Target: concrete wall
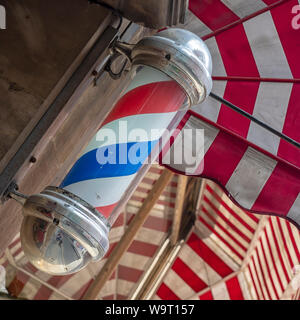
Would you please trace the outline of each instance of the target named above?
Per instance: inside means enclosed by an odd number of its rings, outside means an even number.
[[[53,100],[90,50],[96,39],[100,39],[103,32],[112,20],[111,13],[96,5],[89,5],[87,0],[14,0],[0,1],[0,5],[4,4],[7,10],[7,30],[0,30],[0,157],[0,173],[18,148]],[[128,74],[117,80],[112,80],[107,73],[102,75],[97,86],[93,85],[92,69],[87,71],[85,82],[89,84],[80,94],[68,101],[32,151],[36,159],[35,164],[27,160],[18,167],[15,176],[20,191],[28,195],[40,192],[48,185],[58,185],[75,161],[80,152],[96,132],[129,80]],[[22,222],[22,207],[15,201],[9,200],[0,206],[0,256],[19,230]],[[133,24],[127,31],[123,41],[135,43],[144,35],[150,34],[149,30]],[[124,20],[119,32],[122,32],[128,25],[130,21]],[[102,61],[107,55],[107,49],[97,60]]]
[[[97,30],[99,26],[108,15],[108,10],[96,5],[90,5],[87,0],[1,0],[0,4],[6,9],[7,21],[6,30],[0,30],[0,160],[4,157],[25,128],[33,118],[43,103],[74,61],[84,49]]]

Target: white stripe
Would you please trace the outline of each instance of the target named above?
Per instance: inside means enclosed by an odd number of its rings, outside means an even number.
[[[101,290],[99,295],[97,296],[100,298],[115,294],[116,292],[116,280],[114,279],[110,280],[107,280],[105,284]]]
[[[226,230],[227,230],[230,235],[242,245],[246,248],[248,247],[249,243],[242,238],[239,234],[230,227],[228,225],[209,205],[209,204],[203,201],[203,206],[206,210],[216,221],[218,223]],[[228,239],[229,244],[230,243],[234,240],[228,238],[228,235],[227,235],[220,229],[215,224],[206,213],[201,211],[200,214],[202,218],[216,230],[218,234],[222,235],[223,239]],[[245,253],[244,249],[240,248],[240,247],[237,243],[232,244],[233,247],[238,247],[237,251],[242,255],[246,254]],[[216,204],[218,209],[220,205]]]
[[[245,278],[245,274],[242,272],[240,272],[237,276],[240,286],[243,296],[245,300],[251,300],[251,295],[250,297],[249,289],[246,282]]]
[[[277,163],[276,161],[271,158],[266,156],[250,147],[248,148],[226,185],[226,188],[237,202],[244,207],[248,209],[251,209],[255,201],[259,195],[262,189],[272,173]]]
[[[287,216],[288,217],[294,221],[299,225],[300,225],[300,193],[299,193],[296,199],[288,213]]]
[[[254,229],[256,229],[257,225],[257,223],[252,219],[240,208],[233,203],[217,184],[212,181],[207,181],[207,184],[219,195],[221,199],[243,219],[246,223],[247,224]],[[241,224],[237,227],[239,228],[241,232],[245,233],[248,237],[252,238],[252,233],[244,226]],[[213,195],[208,196],[214,204],[214,201],[216,205],[220,206],[220,203],[215,199]],[[231,219],[232,215],[229,213],[227,213],[227,217]],[[234,221],[235,224],[239,223],[238,221]],[[218,209],[221,210],[222,206],[223,205]]]
[[[290,255],[292,262],[293,265],[295,265],[299,264],[299,262],[293,245],[291,239],[291,237],[288,230],[286,220],[280,218],[278,222],[277,220],[278,225],[282,226],[283,236],[280,237],[283,238],[286,240],[286,244],[288,248],[288,250],[287,250]],[[300,242],[297,244],[300,245]],[[289,224],[291,225],[290,222]]]
[[[220,243],[220,239],[219,241],[218,239],[216,243],[212,238],[208,237],[209,238],[204,238],[202,233],[201,232],[201,231],[196,228],[195,227],[194,231],[201,240],[226,264],[235,272],[235,271],[239,270],[239,266],[232,258],[232,257],[227,254],[222,250],[218,244]]]
[[[149,257],[141,255],[142,254],[137,254],[130,252],[127,251],[122,257],[119,263],[119,265],[121,265],[130,268],[137,269],[142,271],[144,270],[146,265],[150,259],[149,258]]]
[[[213,283],[219,281],[221,277],[212,269],[207,265],[205,263],[203,259],[194,252],[191,247],[185,244],[179,253],[179,257],[196,275],[203,281],[208,285]],[[209,279],[211,279],[211,282],[209,282]]]
[[[215,243],[218,247],[218,256],[221,252],[223,253],[229,257],[235,262],[239,265],[241,265],[242,261],[243,260],[234,253],[233,252],[231,248],[229,248],[227,244],[216,235],[203,224],[198,220],[194,223],[197,228],[202,234],[202,235],[206,237],[206,240],[210,240]]]
[[[278,279],[277,275],[276,274],[275,267],[273,263],[271,258],[271,254],[268,247],[266,237],[266,235],[264,231],[261,237],[263,246],[266,256],[268,265],[270,270],[271,276],[273,280],[275,288],[279,296],[281,296],[282,292]]]
[[[250,296],[251,296],[250,300],[257,300],[258,298],[255,291],[254,285],[251,278],[249,270],[249,264],[245,270],[244,269],[244,274],[243,272],[246,282],[248,290],[249,288]]]
[[[117,294],[123,295],[124,296],[128,296],[132,289],[134,285],[134,283],[132,282],[121,279],[118,279],[117,282]]]
[[[254,283],[251,276],[251,284],[254,285],[255,285],[258,295],[258,300],[263,300],[263,297],[261,288],[259,284],[259,281],[258,276],[255,270],[254,264],[254,260],[251,259],[251,260],[248,265],[249,271],[250,269],[254,280]]]
[[[92,150],[109,145],[121,143],[137,142],[150,141],[158,140],[161,135],[159,132],[166,129],[177,112],[170,112],[168,113],[162,113],[140,114],[130,116],[121,118],[113,121],[103,126],[93,138],[89,143],[85,150],[83,151],[81,156],[87,153]],[[110,140],[108,139],[104,141],[102,136],[103,130],[112,130],[110,131],[114,134]],[[133,132],[133,129],[136,134],[142,133],[139,140],[137,140],[136,136]],[[107,135],[109,132],[107,131]]]
[[[23,298],[30,300],[33,300],[34,296],[35,296],[41,286],[41,284],[37,281],[31,278],[29,278],[22,290],[18,296],[18,297]]]
[[[87,274],[85,270],[83,270],[76,273],[67,281],[61,286],[59,290],[65,294],[71,297],[78,291],[90,280],[90,276]]]
[[[282,132],[288,107],[293,84],[283,84],[261,83],[259,89],[255,105],[253,112],[253,116],[257,118],[270,126],[280,132]],[[248,133],[247,139],[251,142],[276,155],[279,147],[280,138],[253,122],[251,122]]]
[[[253,254],[254,261],[255,263],[256,269],[258,276],[258,280],[259,278],[260,282],[264,296],[266,300],[269,300],[270,298],[267,292],[267,287],[266,289],[265,283],[263,279],[263,269],[261,269],[259,264],[258,257],[259,259],[258,251],[255,250]]]
[[[115,227],[110,230],[109,235],[109,241],[113,241],[114,242],[119,240],[124,233],[124,226],[118,226],[120,227]]]
[[[265,8],[266,6],[267,5],[260,0],[246,0],[248,1],[242,0],[221,0],[226,6],[238,16],[241,18],[243,18],[260,10]]]
[[[210,147],[217,135],[219,130],[212,126],[195,117],[191,116],[187,122],[182,130],[183,134],[179,134],[176,138],[174,143],[171,147],[166,153],[163,158],[163,163],[172,165],[171,167],[182,172],[185,172],[185,174],[199,174],[202,172],[198,172],[198,168],[205,155],[207,151]],[[185,139],[189,136],[185,134],[189,132],[184,129],[204,129],[204,139],[195,143],[195,139],[196,130],[192,130],[190,140]],[[196,156],[195,162],[191,165],[184,163],[185,155],[190,155],[192,154]],[[182,153],[182,145],[183,147],[183,156],[180,160]]]
[[[186,299],[194,295],[195,291],[177,274],[173,269],[170,269],[163,282],[182,300]]]
[[[271,218],[274,228],[275,236],[278,242],[279,249],[280,248],[281,248],[280,252],[282,257],[283,263],[287,272],[288,276],[291,278],[293,274],[293,272],[291,266],[290,266],[287,252],[284,247],[284,243],[278,226],[276,217],[271,217]]]
[[[211,288],[212,293],[214,300],[230,300],[230,299],[226,284],[224,282],[220,282]]]
[[[157,246],[161,245],[162,242],[165,237],[166,233],[159,231],[143,227],[142,227],[135,237],[135,240],[144,242],[150,244],[157,245]]]
[[[261,77],[293,78],[283,49],[275,26],[270,12],[267,12],[245,22],[244,26],[259,72]]]
[[[173,80],[164,73],[154,68],[146,66],[143,66],[143,67],[134,77],[132,81],[126,89],[123,94],[124,95],[128,92],[138,87],[148,84],[158,82],[168,81],[172,81]]]
[[[259,258],[261,263],[262,273],[264,277],[265,281],[263,282],[266,283],[266,286],[270,294],[270,298],[274,300],[276,300],[276,297],[275,292],[273,288],[269,274],[267,269],[268,261],[264,259],[263,253],[262,250],[262,246],[260,242],[257,243],[258,254],[258,258]]]
[[[103,178],[88,180],[83,181],[72,184],[64,188],[66,190],[77,195],[90,204],[95,207],[111,205],[119,201],[131,182],[134,178],[136,174],[131,175],[114,177],[110,178]]]
[[[269,222],[266,226],[266,231],[270,245],[271,249],[274,259],[277,269],[279,275],[282,282],[284,289],[288,284],[286,278],[284,274],[283,267],[279,258],[277,248],[275,244],[275,242],[271,229],[270,223]],[[275,232],[275,235],[275,236],[277,240],[277,236]],[[276,233],[276,230],[274,230],[275,231]],[[284,256],[283,259],[284,261]]]
[[[189,10],[188,10],[186,18],[186,22],[183,26],[183,28],[190,31],[194,33],[200,37],[202,37],[212,32],[212,30],[207,26],[196,16]]]
[[[213,68],[212,75],[215,76],[227,76],[223,60],[219,50],[217,42],[215,37],[213,37],[208,39],[205,42],[211,54],[212,58],[212,62]]]
[[[201,104],[192,107],[192,110],[206,118],[214,122],[217,122],[220,110],[222,104],[218,101],[209,97]],[[227,82],[225,81],[214,81],[213,83],[213,87],[212,92],[222,97],[224,96],[224,93],[226,88]]]

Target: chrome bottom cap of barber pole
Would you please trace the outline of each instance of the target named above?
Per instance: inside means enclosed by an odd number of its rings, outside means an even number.
[[[62,189],[55,187],[47,187],[42,193],[30,196],[26,201],[23,209],[24,217],[21,229],[21,241],[24,252],[31,263],[37,268],[47,273],[55,275],[64,275],[76,272],[84,268],[91,260],[98,260],[104,256],[109,247],[108,234],[110,226],[105,218],[90,205],[75,195]]]

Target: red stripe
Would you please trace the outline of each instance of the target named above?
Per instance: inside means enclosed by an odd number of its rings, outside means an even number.
[[[256,294],[258,300],[262,300],[260,298],[259,292],[258,294],[258,289],[255,282],[254,277],[251,270],[250,263],[248,263],[248,267],[247,268],[250,274],[252,280],[252,284],[253,284]]]
[[[270,269],[269,264],[267,260],[266,253],[265,255],[265,250],[262,242],[262,238],[259,239],[260,242],[263,255],[263,259],[264,259],[268,274],[268,277],[271,282],[272,287],[275,293],[277,299],[279,300],[279,296],[276,289],[272,275]]]
[[[210,267],[216,271],[220,276],[224,277],[228,275],[234,271],[218,256],[194,233],[192,233],[187,242],[187,243],[206,263],[210,265]]]
[[[159,200],[155,203],[158,204],[163,205],[167,207],[173,208],[175,207],[175,203],[170,201]],[[143,202],[147,199],[139,196],[133,195],[130,200],[131,200],[143,203]]]
[[[175,192],[167,191],[163,191],[162,194],[163,195],[165,196],[174,199],[172,198],[176,198],[176,194]],[[148,194],[150,193],[151,189],[147,189],[139,186],[140,187],[138,187],[135,189],[136,191]]]
[[[224,227],[207,211],[205,207],[201,207],[203,208],[201,210],[207,215],[209,219],[213,221],[214,225],[218,226],[221,230],[237,244],[240,248],[246,252],[247,250],[247,248],[238,240]]]
[[[231,300],[244,300],[244,297],[240,286],[239,281],[237,276],[234,277],[230,279],[225,282],[229,295]]]
[[[113,243],[110,243],[109,248],[107,252],[103,258],[104,259],[108,258],[108,257],[111,253],[113,249],[114,249],[117,244],[117,242]]]
[[[264,270],[262,266],[262,262],[259,255],[258,250],[258,248],[257,245],[255,249],[258,262],[258,264],[262,277],[264,285],[264,286],[266,289],[269,301],[271,299],[272,301],[272,299],[268,286],[266,279],[266,274],[265,276]]]
[[[219,0],[213,0],[215,1],[207,0],[189,0],[189,9],[206,25],[212,30],[216,30],[221,28],[231,23],[240,19],[238,16]]]
[[[145,228],[157,231],[163,232],[167,232],[169,229],[173,221],[162,218],[153,216],[148,216],[143,226],[143,228]],[[128,220],[127,221],[127,225],[130,223],[135,216],[135,214],[127,213],[126,215]]]
[[[94,208],[105,217],[108,218],[118,203],[117,201],[116,203],[110,205],[98,207]]]
[[[41,285],[41,286],[38,290],[33,299],[34,300],[49,300],[49,299],[53,292],[52,290],[44,285]]]
[[[300,171],[292,167],[289,167],[282,163],[278,163],[273,171],[271,175],[265,184],[259,195],[251,209],[257,211],[279,215],[285,217],[294,203],[300,191]]]
[[[299,109],[300,93],[299,86],[293,85],[290,97],[289,103],[285,117],[285,120],[283,128],[283,133],[296,141],[300,142],[300,129],[299,131],[300,115]],[[281,139],[280,142],[277,154],[281,157],[300,168],[300,150],[294,146]]]
[[[298,0],[291,0],[286,2],[279,7],[277,7],[271,10],[271,14],[279,36],[284,52],[286,56],[293,75],[296,79],[300,77],[300,67],[299,63],[300,49],[300,45],[299,30],[295,30],[292,26],[291,21],[293,17],[292,12],[293,7],[299,4]]]
[[[242,143],[237,137],[231,136],[225,132],[219,132],[217,136],[212,144],[206,153],[204,159],[204,168],[203,175],[210,177],[214,177],[221,185],[225,186],[228,181],[242,158],[244,154],[247,149],[247,145]],[[225,165],[220,165],[221,162]]]
[[[291,22],[293,15],[291,14],[293,6],[299,5],[298,0],[291,0],[278,7],[271,10],[272,17],[286,57],[294,78],[300,78],[300,66],[299,62],[300,52],[300,43],[299,30],[293,30]],[[285,121],[283,129],[283,133],[300,142],[300,133],[299,126],[300,118],[299,107],[300,91],[298,87],[294,85],[292,91],[289,104],[285,118]],[[281,140],[278,151],[278,155],[286,159],[300,168],[300,150],[284,141]]]
[[[126,93],[117,103],[106,119],[104,121],[102,125],[103,126],[108,123],[121,118],[129,116],[141,114],[162,113],[173,112],[178,110],[183,103],[186,97],[182,88],[174,81],[164,81],[162,82],[152,83],[140,86]]]
[[[180,298],[164,283],[162,283],[156,294],[163,300],[180,300]]]
[[[233,224],[220,210],[218,210],[216,206],[204,195],[203,200],[209,204],[210,206],[227,224],[245,240],[249,243],[251,240],[250,238],[240,231],[238,227]],[[233,216],[247,229],[253,234],[255,230],[251,227],[239,216],[225,203],[220,199],[216,198],[223,207]]]
[[[198,216],[198,220],[202,222],[208,229],[220,239],[222,243],[223,243],[234,253],[235,253],[242,261],[243,257],[233,246],[229,244],[230,243],[223,238],[220,234],[216,232],[216,230],[212,227],[200,216]]]
[[[18,249],[12,254],[14,258],[19,254],[21,253],[23,249],[22,248],[21,246],[19,249]]]
[[[212,292],[211,291],[207,291],[207,292],[199,296],[199,299],[202,300],[214,300],[212,294]]]
[[[202,279],[198,278],[200,277],[192,270],[178,257],[175,261],[172,267],[172,268],[186,283],[188,285],[196,292],[198,292],[202,290],[207,287],[207,285]]]
[[[212,79],[215,81],[230,81],[245,82],[249,81],[250,82],[261,82],[280,83],[295,83],[299,84],[300,83],[300,79],[296,78],[297,79],[278,78],[267,78],[257,77],[237,76],[212,76]]]
[[[290,251],[287,245],[287,241],[285,240],[287,240],[283,232],[282,226],[280,221],[278,217],[276,217],[276,221],[278,226],[278,228],[280,232],[282,241],[283,241],[284,247],[288,257],[289,263],[291,268],[293,268],[293,264],[292,259],[290,253]]]
[[[12,249],[12,248],[20,242],[20,238],[19,237],[9,245],[8,248]]]
[[[262,285],[258,272],[255,261],[254,260],[254,255],[252,255],[251,259],[253,263],[254,271],[256,275],[256,279],[257,278],[260,289],[262,295],[264,300],[266,300],[263,289],[262,290]]]
[[[291,0],[269,0],[270,4],[269,6],[251,14],[241,19],[235,21],[229,24],[225,25],[217,30],[201,38],[204,40],[214,37],[228,30],[237,26],[266,12],[271,10],[271,9],[284,3]]]
[[[279,275],[278,269],[276,264],[275,261],[272,250],[271,251],[271,247],[269,239],[266,228],[265,227],[264,234],[265,232],[265,236],[267,243],[269,252],[272,262],[277,278],[277,280],[280,285],[282,292],[284,291],[284,287],[282,283],[281,278]]]
[[[299,246],[300,244],[297,245],[291,228],[291,224],[287,221],[286,220],[286,224],[289,232],[290,238],[294,248],[299,264],[300,262],[300,255]]]
[[[153,256],[156,252],[159,246],[144,242],[142,241],[134,240],[130,246],[128,250],[128,252],[129,252],[145,256],[149,257],[153,257]]]
[[[153,166],[151,166],[148,172],[161,175],[161,174],[163,171],[164,170]]]
[[[11,295],[17,297],[18,297],[26,284],[30,279],[30,277],[22,272],[21,271],[17,271],[15,276],[11,283],[9,285],[7,289],[10,294]]]
[[[128,267],[123,265],[119,265],[118,268],[118,279],[125,280],[127,281],[136,283],[140,278],[143,273],[143,270],[141,270],[134,268]]]
[[[143,183],[147,184],[151,186],[155,184],[154,183],[158,180],[155,179],[152,179],[148,177],[144,177],[142,181],[142,183]],[[177,183],[176,181],[172,181],[166,186],[171,187],[177,188],[175,187],[177,187]]]
[[[234,214],[235,212],[218,194],[215,189],[216,188],[220,190],[223,194],[223,190],[216,184],[213,189],[208,185],[210,184],[206,184],[206,187],[209,192],[228,210],[233,212]],[[253,220],[256,223],[260,222],[259,221],[259,219],[251,213],[247,211],[244,211],[243,213]],[[238,214],[237,217],[241,223],[245,222]],[[251,226],[250,228],[251,232],[253,232],[255,231]],[[247,223],[246,225],[248,225]]]
[[[73,294],[72,298],[76,300],[80,300],[84,295],[93,281],[93,279],[91,279],[81,287],[78,291]]]
[[[290,279],[287,272],[283,259],[281,254],[281,250],[279,246],[278,241],[276,237],[272,221],[272,219],[270,219],[270,225],[274,241],[277,251],[277,253],[279,257],[280,263],[282,267],[287,283],[289,283]]]
[[[277,0],[261,0],[268,5],[271,5],[279,1]],[[291,0],[287,0],[289,1]]]
[[[121,213],[120,214],[114,223],[112,227],[113,228],[115,228],[120,227],[124,225],[124,214],[123,212]]]
[[[225,33],[218,35],[216,39],[222,59],[227,75],[232,76],[248,76],[259,77],[259,73],[243,25],[238,25],[238,26],[229,30]],[[255,104],[259,87],[259,83],[241,82],[227,82],[224,97],[227,100],[237,105],[245,111],[252,114]],[[226,106],[222,105],[218,117],[217,122],[221,125],[246,138],[251,121],[238,113],[232,110]]]

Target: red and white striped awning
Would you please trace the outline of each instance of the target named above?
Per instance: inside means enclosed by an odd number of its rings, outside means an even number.
[[[255,215],[242,209],[232,202],[219,186],[211,181],[205,180],[204,190],[197,212],[196,223],[151,299],[299,299],[299,288],[297,284],[299,277],[300,253],[300,231],[288,221],[277,217]],[[204,39],[211,52],[213,61],[213,92],[238,106],[288,136],[299,142],[300,102],[300,30],[294,30],[291,23],[293,18],[292,8],[300,4],[299,0],[190,0],[190,9],[187,23],[183,27],[194,32]],[[0,261],[6,267],[8,289],[16,295],[30,299],[80,299],[95,276],[100,270],[116,244],[124,233],[128,224],[146,197],[153,184],[159,178],[162,168],[154,165],[138,187],[115,224],[110,235],[111,247],[104,260],[90,265],[85,269],[73,275],[62,277],[49,276],[33,268],[24,257],[18,236]],[[130,298],[137,284],[168,234],[172,221],[176,196],[177,176],[175,175],[132,244],[122,258],[116,270],[99,294],[99,299],[123,299]],[[272,159],[277,162],[272,168],[272,172],[252,197],[251,209],[262,204],[258,202],[260,191],[265,190],[271,195],[275,185],[270,177],[277,172],[275,177],[286,176],[278,163],[283,163],[298,172],[300,167],[300,151],[294,147],[267,132],[250,121],[209,97],[206,102],[192,109],[203,121],[222,132],[228,132],[242,143],[251,144],[266,155],[262,162]],[[223,147],[224,153],[229,155],[228,162],[221,161],[214,152],[210,152],[211,175],[206,177],[216,179],[216,175],[223,179],[220,183],[225,187],[246,152],[232,153],[232,147],[228,146],[222,138],[213,140],[209,147],[210,151]],[[295,212],[300,212],[299,181],[291,178],[282,190],[279,208],[287,216],[294,204]],[[238,180],[231,186],[245,192]],[[264,207],[269,204],[264,199]]]

